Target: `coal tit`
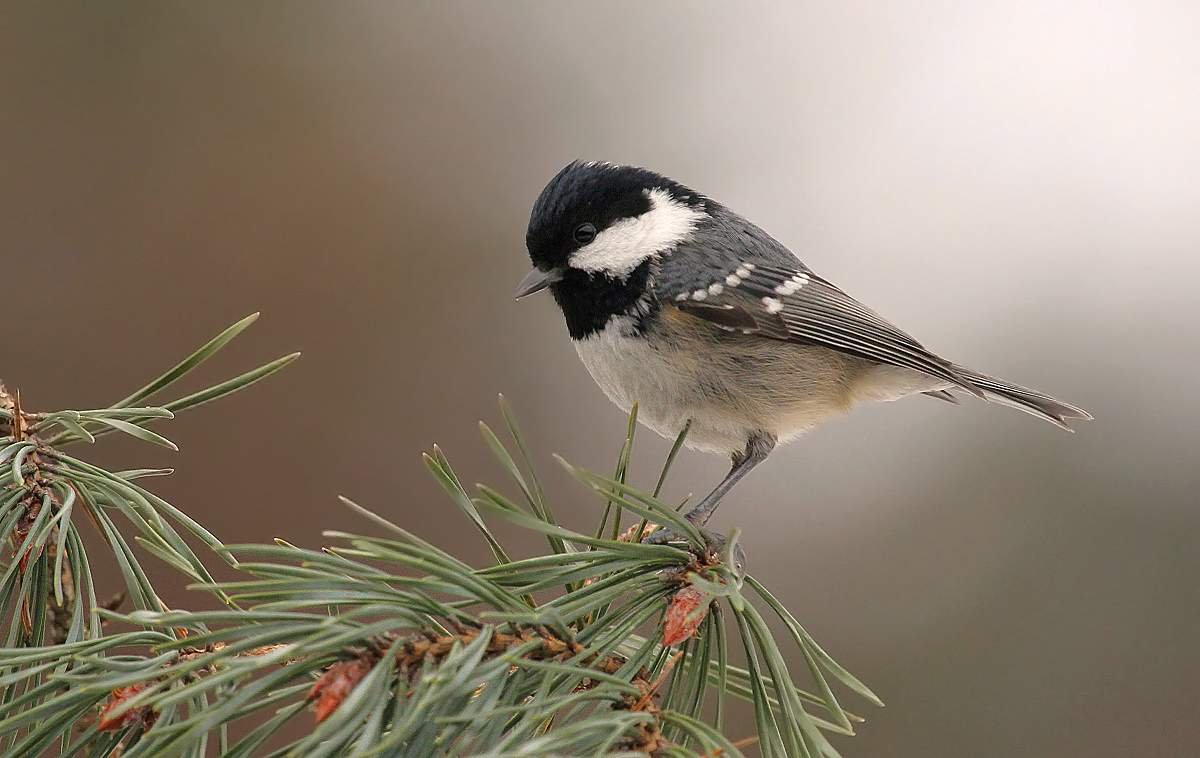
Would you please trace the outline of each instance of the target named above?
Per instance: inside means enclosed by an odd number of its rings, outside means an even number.
[[[956,391],[1012,407],[1066,428],[1068,420],[1093,418],[1086,411],[1042,393],[946,361],[817,274],[762,229],[717,202],[673,180],[643,168],[579,161],[567,165],[545,185],[532,210],[526,242],[534,268],[517,289],[518,299],[549,287],[564,316],[568,332],[584,365],[608,397],[626,412],[637,401],[640,421],[659,434],[674,438],[689,419],[688,447],[731,455],[732,467],[724,480],[686,515],[697,527],[705,525],[726,493],[781,442],[789,441],[821,422],[866,401],[890,401],[919,393],[954,402]],[[655,542],[673,538],[664,531]]]

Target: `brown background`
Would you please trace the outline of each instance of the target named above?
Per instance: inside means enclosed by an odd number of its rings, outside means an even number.
[[[1200,750],[1197,582],[1198,319],[1200,11],[1195,3],[804,3],[783,8],[738,3],[6,4],[0,12],[0,216],[4,294],[0,374],[38,408],[98,406],[118,397],[239,316],[262,309],[263,321],[203,375],[211,380],[295,348],[305,359],[269,384],[163,427],[183,448],[181,455],[116,440],[89,454],[113,466],[177,465],[178,475],[157,488],[231,542],[285,538],[315,546],[321,528],[368,528],[334,503],[343,492],[475,560],[485,552],[420,467],[418,451],[439,441],[468,480],[502,480],[477,438],[476,419],[495,420],[494,393],[504,390],[520,411],[565,519],[591,524],[598,505],[553,469],[551,451],[597,469],[611,466],[623,422],[580,368],[549,298],[514,305],[510,290],[527,266],[522,240],[529,207],[546,178],[575,156],[645,164],[688,182],[761,223],[822,272],[953,359],[1057,393],[1092,410],[1099,420],[1071,436],[1006,409],[919,399],[863,410],[782,450],[725,504],[719,526],[742,526],[754,568],[830,649],[889,702],[844,748],[849,756],[1177,756]],[[708,489],[725,462],[689,452],[683,456],[670,495]],[[634,475],[647,483],[667,446],[645,436]]]

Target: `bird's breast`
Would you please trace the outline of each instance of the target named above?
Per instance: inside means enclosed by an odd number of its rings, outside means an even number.
[[[794,345],[764,338],[731,334],[667,306],[648,324],[628,315],[611,319],[605,328],[574,342],[582,362],[608,398],[626,412],[637,401],[640,421],[663,436],[674,437],[689,418],[693,422],[688,438],[689,447],[726,453],[741,449],[750,435],[763,430],[783,439],[790,438],[822,419],[847,407],[848,362],[821,348]]]
[[[628,411],[636,401],[639,406],[639,421],[664,437],[674,437],[690,417],[705,416],[706,422],[694,421],[688,442],[694,447],[729,452],[744,443],[745,433],[738,423],[715,424],[707,419],[714,414],[706,410],[713,404],[704,398],[699,362],[703,356],[690,355],[668,341],[640,331],[634,316],[613,317],[603,329],[575,342],[577,352],[583,364],[607,397],[622,410]],[[717,426],[724,427],[724,432],[716,433]]]

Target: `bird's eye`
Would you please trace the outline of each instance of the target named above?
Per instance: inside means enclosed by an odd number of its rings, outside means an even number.
[[[581,245],[585,245],[594,240],[597,234],[596,227],[591,223],[584,223],[575,228],[573,235],[574,241]]]

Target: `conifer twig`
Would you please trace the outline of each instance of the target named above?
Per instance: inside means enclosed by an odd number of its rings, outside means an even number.
[[[694,528],[658,497],[687,429],[677,439],[651,493],[629,483],[634,417],[611,478],[563,463],[596,499],[598,528],[573,528],[557,519],[511,408],[501,399],[501,414],[517,453],[483,424],[484,441],[514,481],[516,496],[482,485],[472,497],[439,448],[425,456],[428,469],[492,550],[492,565],[473,567],[379,512],[342,499],[376,533],[326,532],[322,550],[285,544],[227,544],[142,484],[169,471],[144,469],[111,472],[63,449],[115,432],[174,449],[174,443],[146,426],[240,389],[277,371],[295,357],[289,355],[205,390],[165,402],[154,399],[246,330],[253,315],[224,331],[169,371],[107,409],[30,413],[0,384],[0,530],[10,545],[0,570],[0,739],[5,755],[37,755],[55,745],[61,754],[202,755],[214,745],[225,755],[327,755],[590,754],[617,752],[662,755],[737,755],[756,739],[763,756],[837,757],[828,734],[849,735],[862,719],[840,704],[835,685],[881,706],[874,694],[830,657],[764,585],[720,557],[641,541],[658,523],[700,544]],[[154,585],[165,571],[222,603],[218,610],[170,609]],[[726,696],[750,701],[758,734],[735,742],[722,735]],[[515,556],[492,529],[498,520],[547,538],[549,553]],[[122,577],[122,595],[100,603],[91,565],[112,560]],[[802,660],[814,686],[811,693],[795,684],[785,649]],[[95,530],[108,550],[89,557],[82,529]],[[729,663],[731,634],[745,650],[745,668]],[[218,582],[207,566],[215,557],[235,576]],[[777,637],[762,614],[769,611],[785,631]],[[283,737],[284,726],[298,719],[307,727]]]

